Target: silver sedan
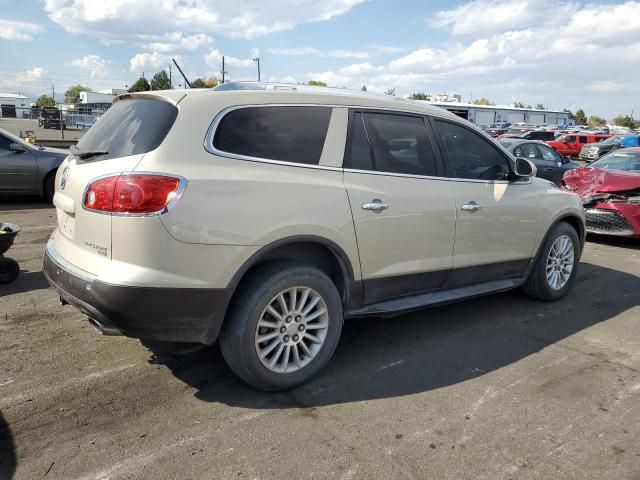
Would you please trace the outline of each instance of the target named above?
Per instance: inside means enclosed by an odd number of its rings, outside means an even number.
[[[67,150],[45,147],[28,143],[4,129],[0,129],[0,194],[30,194],[39,195],[51,201],[55,190],[54,185],[56,170],[69,153]]]

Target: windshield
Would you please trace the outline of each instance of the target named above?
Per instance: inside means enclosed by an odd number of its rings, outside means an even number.
[[[108,159],[146,153],[158,147],[162,142],[171,128],[176,118],[178,111],[176,107],[167,101],[151,98],[125,98],[116,102],[107,111],[89,130],[77,144],[77,149],[84,152],[100,152],[102,159]]]
[[[640,152],[634,153],[615,152],[604,157],[590,164],[590,166],[604,169],[625,171],[629,172],[640,173]]]

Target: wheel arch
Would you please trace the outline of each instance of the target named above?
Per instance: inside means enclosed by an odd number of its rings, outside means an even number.
[[[352,262],[344,250],[334,242],[323,237],[312,235],[298,235],[277,240],[263,247],[249,258],[237,271],[229,282],[228,287],[235,297],[243,281],[252,271],[269,263],[280,262],[293,262],[304,263],[315,267],[327,274],[337,288],[345,307],[361,304],[362,292],[361,282],[355,280]]]

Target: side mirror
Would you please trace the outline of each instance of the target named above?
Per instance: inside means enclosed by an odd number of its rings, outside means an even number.
[[[21,153],[25,151],[25,150],[24,146],[18,143],[11,143],[9,146],[10,151],[16,152],[17,153]]]
[[[515,161],[515,173],[518,177],[529,178],[535,176],[537,172],[537,168],[532,162],[527,159],[521,157],[517,157]]]

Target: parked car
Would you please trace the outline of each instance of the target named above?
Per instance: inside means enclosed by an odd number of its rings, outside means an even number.
[[[49,128],[54,129],[61,130],[61,122],[62,124],[62,129],[66,128],[66,122],[62,119],[60,110],[55,107],[45,107],[40,110],[38,118],[38,126],[42,128],[49,129]]]
[[[494,138],[496,138],[505,133],[508,131],[507,129],[490,127],[485,129],[485,132],[489,135]]]
[[[599,143],[586,145],[581,150],[579,156],[580,160],[589,162],[595,160],[608,153],[619,148],[634,147],[640,146],[640,136],[636,135],[629,135],[623,136],[617,135],[609,138]]]
[[[587,224],[587,231],[593,233],[640,238],[640,148],[632,147],[610,153],[586,167],[580,168],[566,173],[564,180],[568,189],[578,194],[582,199],[584,204]]]
[[[551,131],[541,130],[530,131],[522,134],[520,138],[528,140],[551,141],[555,140],[555,133]]]
[[[547,141],[546,143],[555,150],[562,155],[572,157],[577,157],[584,146],[588,144],[594,144],[603,141],[612,135],[600,134],[593,134],[583,133],[581,134],[569,134],[561,136],[552,141]]]
[[[252,386],[267,390],[284,390],[302,384],[320,372],[336,350],[344,318],[390,315],[522,286],[530,296],[551,302],[564,296],[573,282],[583,245],[584,215],[579,198],[535,177],[535,166],[526,159],[515,159],[476,126],[438,107],[368,94],[321,88],[251,84],[224,84],[224,90],[175,90],[128,94],[116,98],[113,105],[81,139],[58,173],[55,198],[58,226],[46,247],[44,273],[63,299],[85,313],[99,330],[136,337],[212,344],[219,335],[222,354],[233,371]]]
[[[20,138],[3,129],[0,129],[0,194],[30,194],[41,195],[49,201],[53,199],[56,170],[68,154],[68,150],[44,147],[27,143]]]
[[[577,168],[581,165],[570,161],[541,141],[533,141],[517,139],[501,139],[500,143],[516,157],[520,157],[525,158],[533,162],[537,169],[537,176],[548,180],[560,186],[565,172],[571,169]]]

